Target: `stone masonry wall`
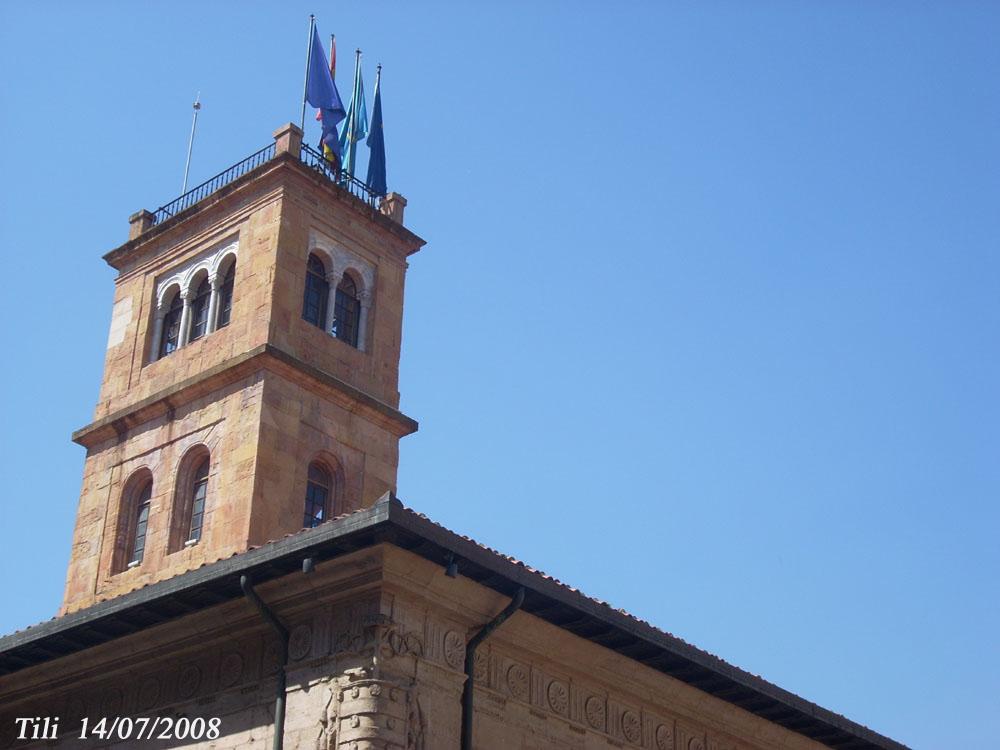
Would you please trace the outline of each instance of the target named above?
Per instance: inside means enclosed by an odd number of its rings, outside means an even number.
[[[466,579],[445,577],[443,568],[396,547],[380,545],[319,565],[313,574],[294,573],[257,589],[290,630],[285,748],[292,750],[458,750],[460,706],[466,639],[507,603],[505,598]],[[1,748],[69,747],[246,749],[269,747],[279,644],[248,602],[241,598],[116,641],[0,679]],[[475,661],[475,748],[531,750],[629,748],[657,750],[819,750],[820,745],[613,652],[590,643],[521,611],[512,617],[481,646]],[[75,738],[82,717],[147,716],[221,718],[221,737],[211,741],[82,741]],[[49,744],[12,741],[13,716],[60,716],[64,739]]]

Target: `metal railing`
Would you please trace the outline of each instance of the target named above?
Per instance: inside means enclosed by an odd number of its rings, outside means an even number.
[[[364,182],[340,170],[335,169],[320,153],[306,144],[301,145],[300,159],[303,163],[324,175],[333,182],[367,204],[374,209],[378,208],[383,196],[375,192]]]
[[[179,197],[155,211],[152,224],[156,225],[177,214],[202,200],[240,177],[273,158],[275,154],[275,143],[271,144],[188,191]]]
[[[155,211],[152,225],[159,224],[211,195],[235,180],[275,157],[275,143],[271,144],[197,186]],[[374,209],[378,209],[383,196],[376,193],[364,182],[346,173],[336,169],[318,152],[307,145],[302,143],[299,159],[307,166],[322,174],[330,180]]]

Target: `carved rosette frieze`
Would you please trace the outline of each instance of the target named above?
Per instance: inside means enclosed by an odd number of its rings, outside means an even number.
[[[666,722],[656,727],[654,738],[657,750],[675,750],[674,734],[672,726]]]
[[[230,687],[238,683],[243,675],[244,665],[243,657],[238,653],[232,652],[225,655],[221,661],[219,671],[219,679],[221,687],[226,688]]]
[[[459,632],[451,630],[447,632],[444,637],[443,646],[443,653],[445,661],[452,669],[459,670],[464,669],[465,651],[466,644],[465,639]]]
[[[159,679],[152,676],[148,676],[141,681],[138,690],[138,709],[145,710],[151,708],[155,705],[160,695],[161,688]]]
[[[508,667],[506,674],[506,685],[512,697],[522,701],[527,701],[530,695],[529,686],[529,674],[527,669],[523,665],[515,663]]]
[[[591,696],[587,698],[584,707],[586,720],[589,726],[594,729],[601,731],[606,731],[606,721],[607,711],[605,699],[599,696]]]
[[[198,690],[201,684],[202,675],[201,670],[196,664],[189,664],[182,668],[178,678],[177,689],[177,693],[180,698],[185,699],[192,697]]]
[[[635,712],[631,710],[625,710],[621,716],[621,731],[626,740],[632,743],[638,743],[641,738],[641,721],[639,715]]]
[[[563,682],[558,680],[554,680],[549,683],[546,691],[546,695],[549,708],[557,714],[565,716],[568,712],[569,706],[569,687]]]
[[[300,660],[309,655],[312,647],[312,627],[308,624],[301,624],[292,629],[290,634],[288,648],[289,658],[293,660]]]

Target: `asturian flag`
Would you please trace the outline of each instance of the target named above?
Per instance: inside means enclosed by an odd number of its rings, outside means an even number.
[[[368,121],[360,65],[361,53],[359,49],[356,53],[356,67],[353,93],[344,124],[340,136],[340,149],[343,170],[353,177],[356,164],[356,145],[368,135]]]

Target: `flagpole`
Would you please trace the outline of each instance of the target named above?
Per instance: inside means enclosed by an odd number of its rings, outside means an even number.
[[[307,47],[307,54],[304,79],[301,116],[300,121],[300,128],[304,133],[304,127],[306,107],[309,73],[311,62],[312,45],[315,23],[315,16],[310,13],[310,20]]]
[[[190,135],[181,193],[183,194],[186,192],[193,147],[193,143],[195,135],[198,115],[201,108],[200,99],[200,91],[196,94],[196,99],[193,105],[193,115],[192,126]]]

